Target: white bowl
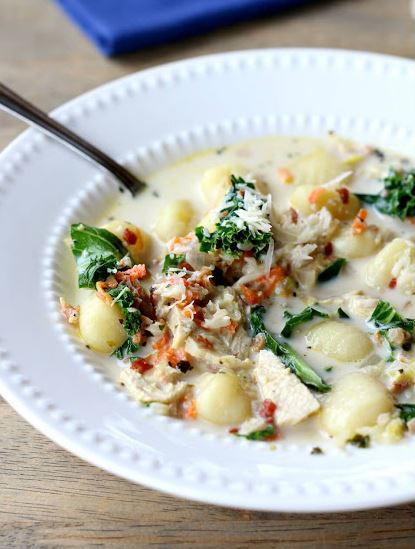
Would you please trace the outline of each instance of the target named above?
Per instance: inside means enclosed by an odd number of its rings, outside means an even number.
[[[369,449],[334,450],[320,456],[310,455],[310,447],[278,443],[276,452],[268,445],[215,434],[188,423],[155,415],[130,400],[113,382],[113,370],[97,357],[92,356],[72,336],[58,313],[57,300],[66,287],[65,272],[59,269],[63,240],[71,221],[92,221],[118,189],[113,179],[97,174],[96,168],[51,139],[29,129],[0,155],[0,285],[2,289],[0,327],[0,393],[15,409],[45,435],[78,456],[119,476],[166,492],[206,502],[252,509],[287,511],[333,511],[375,507],[408,501],[415,497],[415,441]],[[403,59],[356,52],[302,49],[279,49],[231,53],[198,58],[143,71],[94,90],[61,107],[54,113],[57,118],[128,165],[139,166],[142,174],[192,152],[209,147],[267,134],[320,135],[331,129],[356,140],[393,148],[405,154],[413,153],[415,142],[415,63]]]

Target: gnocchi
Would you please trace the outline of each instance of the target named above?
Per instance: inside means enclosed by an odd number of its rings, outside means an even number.
[[[330,435],[343,442],[353,437],[360,428],[375,425],[380,414],[391,412],[394,408],[393,400],[383,384],[367,374],[356,372],[345,375],[337,381],[322,407],[321,422],[323,427]]]
[[[127,338],[127,335],[122,326],[123,316],[117,304],[111,305],[106,303],[98,297],[97,292],[92,292],[90,296],[80,305],[79,326],[81,336],[86,345],[98,352],[107,354],[111,353],[124,343]]]
[[[187,200],[174,200],[162,208],[156,220],[155,227],[155,231],[160,240],[166,242],[175,237],[176,236],[183,236],[187,234],[191,227],[191,222],[194,217],[194,212],[192,204]]]
[[[413,245],[407,240],[400,238],[395,238],[382,249],[370,262],[367,266],[365,274],[365,280],[367,285],[373,288],[381,289],[387,287],[392,278],[392,270],[402,255],[413,249]]]
[[[241,174],[242,170],[240,166],[228,164],[216,166],[205,171],[200,182],[200,189],[205,202],[212,207],[216,207],[221,202],[231,183],[231,175]]]
[[[372,350],[373,346],[369,338],[366,334],[356,327],[347,323],[333,320],[328,320],[319,323],[310,329],[306,337],[307,343],[312,349],[341,362],[355,362],[364,359]]]
[[[132,258],[135,263],[141,263],[145,260],[145,255],[148,250],[149,243],[149,239],[147,234],[136,226],[129,222],[118,220],[113,220],[104,227],[119,238],[127,249]]]
[[[367,230],[359,234],[355,234],[351,228],[347,228],[341,231],[332,241],[335,255],[348,259],[352,259],[364,257],[374,254],[380,247],[382,239],[379,229],[376,227],[368,227]]]
[[[323,187],[315,187],[311,185],[303,185],[296,188],[290,197],[290,205],[296,210],[305,215],[309,215],[318,211],[325,207],[335,218],[343,221],[352,219],[357,213],[360,207],[360,203],[356,196],[345,189],[340,189],[336,190]],[[344,196],[348,196],[346,202]],[[344,191],[346,195],[341,194]]]
[[[326,183],[349,169],[345,163],[322,147],[317,147],[314,151],[297,159],[287,167],[294,176],[294,183],[300,185],[305,185],[318,186]]]
[[[202,376],[197,391],[196,403],[198,415],[204,419],[219,425],[225,425],[236,424],[244,421],[251,414],[251,405],[249,397],[243,391],[237,376],[233,370],[222,370],[215,374],[211,373],[207,373]]]

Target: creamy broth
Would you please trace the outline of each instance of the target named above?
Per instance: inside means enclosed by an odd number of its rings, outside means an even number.
[[[174,347],[176,355],[182,353],[179,366],[185,370],[164,379],[163,383],[177,389],[177,396],[170,399],[143,397],[148,388],[135,390],[136,379],[124,378],[123,382],[135,398],[159,412],[190,421],[200,421],[208,428],[221,430],[253,439],[311,443],[322,448],[334,442],[341,445],[357,436],[357,443],[397,442],[411,431],[399,416],[400,412],[394,405],[400,402],[415,403],[414,389],[415,365],[411,333],[393,333],[393,337],[405,337],[405,343],[395,345],[394,360],[387,363],[390,353],[389,345],[366,315],[353,313],[353,292],[362,291],[365,298],[373,298],[372,313],[379,300],[387,302],[404,318],[415,319],[415,302],[413,292],[402,286],[405,273],[400,272],[384,286],[368,285],[366,273],[379,252],[396,237],[408,241],[409,251],[405,253],[412,259],[415,225],[380,212],[373,206],[360,202],[355,213],[340,221],[324,207],[307,214],[291,205],[292,195],[303,182],[304,177],[311,179],[316,169],[317,184],[306,181],[306,185],[312,185],[305,208],[314,207],[313,197],[320,199],[315,189],[328,189],[340,194],[345,205],[354,193],[376,194],[382,191],[382,181],[391,166],[399,170],[409,169],[409,161],[394,154],[351,143],[332,135],[321,139],[284,137],[267,137],[197,154],[147,176],[148,187],[133,200],[127,193],[120,194],[108,210],[93,224],[111,230],[115,220],[126,220],[147,235],[137,263],[145,263],[151,273],[139,283],[153,294],[153,303],[162,311],[160,302],[165,300],[163,313],[155,319],[160,332],[168,330],[174,343],[176,336],[171,324],[171,310],[178,306],[173,297],[169,301],[160,293],[172,290],[164,283],[167,276],[178,276],[174,269],[165,275],[160,272],[167,252],[179,254],[183,241],[168,246],[167,239],[160,238],[160,217],[164,219],[164,232],[169,205],[179,200],[188,201],[184,231],[174,236],[182,237],[201,223],[206,214],[216,208],[214,222],[207,234],[212,233],[222,206],[210,203],[200,183],[209,168],[231,165],[246,182],[255,181],[255,192],[265,204],[267,195],[271,194],[272,208],[268,216],[272,223],[274,248],[272,266],[281,266],[282,280],[273,287],[271,295],[254,303],[251,297],[256,278],[241,285],[237,279],[247,276],[248,261],[256,262],[257,278],[264,276],[265,252],[254,259],[249,249],[242,260],[242,271],[219,291],[226,297],[226,287],[231,287],[235,318],[242,314],[240,323],[231,319],[229,341],[220,343],[221,352],[215,350],[216,327],[206,331],[209,341],[198,332],[199,343],[206,356],[213,348],[218,355],[232,355],[232,334],[241,329],[243,338],[249,338],[249,352],[243,352],[236,346],[239,364],[231,366],[210,364],[190,353],[185,340]],[[373,380],[380,395],[384,389],[386,397],[372,396],[374,410],[379,405],[379,416],[350,430],[347,436],[337,432],[336,421],[324,408],[336,406],[336,391],[317,391],[292,372],[274,383],[282,387],[285,382],[294,402],[287,402],[291,397],[260,383],[260,367],[257,363],[261,344],[247,329],[247,318],[250,306],[263,305],[267,309],[263,319],[268,330],[290,346],[332,388],[347,375],[357,371],[366,377],[361,380],[363,388],[366,379]],[[330,320],[360,331],[371,350],[357,360],[338,359],[321,349],[328,343],[312,343],[313,329]],[[327,282],[303,284],[295,272],[306,271],[312,276],[317,276],[341,254],[335,253],[339,235],[349,231],[355,235],[373,229],[376,239],[376,249],[363,257],[349,258],[339,274]],[[287,240],[282,227],[290,215],[304,220],[305,228],[311,216],[324,209],[334,225],[326,237]],[[82,314],[86,323],[86,311],[94,289],[77,289],[72,255],[68,252],[64,267],[68,288],[66,300],[81,307],[81,333],[86,343],[95,336],[93,313],[83,333]],[[131,374],[130,363],[152,354],[147,370],[133,371],[140,384],[155,374],[162,351],[154,351],[154,345],[161,337],[154,326],[134,358],[117,362]],[[329,316],[314,318],[298,325],[288,340],[279,336],[287,320],[283,313],[300,314],[308,305]],[[216,412],[210,410],[217,391],[234,400],[234,411],[227,416],[226,404],[219,402]],[[296,269],[293,248],[298,245],[305,254],[305,245],[311,246],[309,258]],[[106,367],[114,379],[118,376],[116,357],[105,359]],[[195,314],[194,303],[204,303],[198,308],[209,307],[208,297],[198,297],[188,304],[191,316]],[[401,386],[389,374],[405,367],[405,383]],[[213,384],[221,381],[221,375],[230,377],[224,387],[212,388]],[[233,260],[227,258],[225,270],[222,263],[217,263],[227,276]],[[290,370],[274,355],[283,376]],[[271,428],[272,436],[249,436],[255,432],[263,432]],[[262,348],[264,361],[271,360],[272,351]],[[119,288],[123,281],[122,274],[115,274]],[[339,307],[350,318],[339,318]],[[264,400],[273,405],[264,413]],[[203,321],[198,329],[208,325],[204,311]],[[282,401],[274,403],[268,395],[273,395]],[[363,210],[368,217],[355,219]],[[339,408],[338,415],[343,414],[344,402]],[[325,169],[330,176],[328,180],[324,179]],[[311,157],[311,161],[305,164],[303,159]],[[219,290],[212,289],[216,299]],[[296,405],[305,411],[293,410]],[[119,322],[125,326],[121,313]],[[102,291],[109,293],[108,284]],[[183,309],[179,307],[177,315],[182,314]],[[123,333],[117,335],[123,342]],[[190,270],[184,277],[191,277]],[[137,237],[130,235],[131,242]],[[230,348],[224,351],[225,343]],[[216,250],[217,259],[221,252]],[[214,395],[207,397],[209,391]]]

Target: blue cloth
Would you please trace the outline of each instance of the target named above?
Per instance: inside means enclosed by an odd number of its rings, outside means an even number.
[[[62,8],[93,41],[105,55],[109,56],[134,50],[205,32],[215,27],[249,19],[253,17],[268,14],[310,2],[310,0],[56,0]]]

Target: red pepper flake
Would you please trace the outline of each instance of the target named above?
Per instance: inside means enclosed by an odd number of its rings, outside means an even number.
[[[327,242],[324,247],[324,253],[327,257],[332,255],[333,253],[333,246],[332,242]]]
[[[235,427],[231,428],[230,427],[228,432],[231,434],[237,434],[239,432],[239,428]]]
[[[274,422],[274,414],[277,408],[276,404],[272,401],[269,399],[265,399],[263,402],[259,411],[259,415],[267,421],[267,423],[273,424]]]
[[[123,239],[128,245],[132,245],[136,244],[137,240],[137,237],[130,229],[126,228],[123,233]]]
[[[343,204],[348,204],[349,202],[349,196],[350,194],[348,189],[346,188],[339,188],[341,189],[337,189],[337,191],[340,196],[341,200]]]
[[[397,279],[396,278],[392,278],[389,283],[388,285],[390,289],[392,289],[396,288],[397,283]]]
[[[131,369],[137,371],[141,374],[143,374],[154,366],[148,363],[145,359],[139,359],[134,361],[131,365]]]

